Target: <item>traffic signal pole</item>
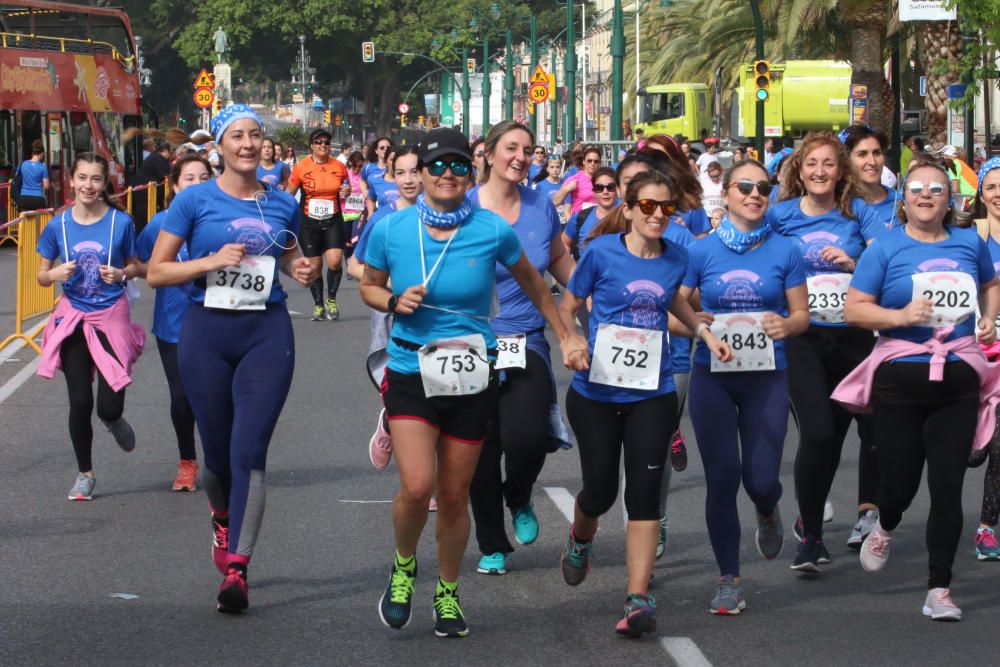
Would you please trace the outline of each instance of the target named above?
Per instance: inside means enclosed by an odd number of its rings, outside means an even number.
[[[764,49],[763,24],[758,0],[750,0],[750,4],[754,19],[755,34],[756,60],[765,60]],[[757,98],[756,105],[756,115],[755,146],[758,158],[763,160],[764,150],[764,142],[765,122],[764,118],[765,108],[765,102]]]

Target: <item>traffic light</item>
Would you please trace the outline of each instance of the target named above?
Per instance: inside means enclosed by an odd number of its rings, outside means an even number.
[[[363,42],[362,47],[363,63],[370,63],[374,62],[375,58],[375,47],[373,42]]]
[[[407,118],[405,114],[401,114],[400,119],[400,127],[405,128],[407,124]]]
[[[424,117],[423,115],[419,115],[418,118],[418,125],[421,125],[421,127],[424,123]]]
[[[329,126],[331,123],[331,112],[328,108],[324,113],[324,117],[326,125]]]
[[[754,62],[755,99],[760,102],[766,102],[769,98],[769,87],[771,79],[771,74],[769,62],[764,60],[759,60]]]
[[[223,109],[223,102],[220,98],[215,101],[215,112],[217,113],[222,111]]]

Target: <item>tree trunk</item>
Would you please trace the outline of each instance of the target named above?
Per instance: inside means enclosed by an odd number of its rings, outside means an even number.
[[[947,141],[947,86],[958,81],[959,61],[962,50],[961,34],[957,22],[925,22],[920,29],[923,51],[921,55],[926,69],[926,92],[925,103],[928,116],[928,131],[930,142],[937,146],[943,146]],[[945,67],[944,73],[940,72]]]
[[[364,142],[367,142],[367,133],[370,129],[374,132],[375,124],[374,105],[375,93],[375,82],[373,77],[365,77],[364,82],[364,86],[363,99],[365,111],[365,119],[363,123],[361,132]]]
[[[884,76],[882,55],[885,50],[885,36],[889,15],[889,7],[886,2],[879,0],[860,8],[853,7],[851,2],[840,9],[843,13],[841,21],[850,30],[849,35],[851,52],[850,59],[852,66],[852,83],[868,86],[868,124],[887,135],[891,133],[893,115],[896,111],[896,105],[889,85]]]
[[[382,82],[377,119],[378,135],[388,135],[392,123],[392,119],[396,111],[396,100],[399,90],[397,74],[395,70],[388,70],[383,73],[385,77]]]

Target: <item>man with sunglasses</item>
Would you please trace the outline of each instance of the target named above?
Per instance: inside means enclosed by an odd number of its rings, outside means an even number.
[[[310,135],[311,155],[295,164],[285,190],[293,196],[301,189],[302,220],[299,241],[304,256],[308,258],[319,275],[309,288],[314,299],[313,321],[339,320],[339,309],[336,298],[343,273],[342,264],[347,235],[340,205],[340,198],[350,193],[350,185],[345,165],[330,157],[331,133],[320,127]],[[321,271],[324,257],[327,264],[327,298],[324,304],[323,280]]]

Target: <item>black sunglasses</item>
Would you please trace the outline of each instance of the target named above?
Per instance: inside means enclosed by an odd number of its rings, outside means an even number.
[[[616,184],[612,183],[605,184],[596,184],[592,186],[593,193],[612,192],[617,190]]]
[[[653,214],[657,207],[659,207],[664,216],[671,216],[676,210],[676,206],[674,202],[668,200],[660,201],[649,199],[641,199],[633,203],[633,207],[637,205],[642,213],[647,216]]]
[[[324,140],[313,140],[315,141],[311,141],[312,145],[324,145],[328,146],[330,145],[330,141]]]
[[[760,195],[765,196],[769,195],[772,189],[771,183],[766,180],[754,181],[747,179],[741,179],[735,183],[731,183],[729,187],[736,187],[741,194],[748,195],[752,193],[755,187],[758,191]]]
[[[439,159],[433,161],[426,165],[427,171],[433,176],[438,177],[443,175],[449,168],[454,176],[461,177],[468,175],[472,165],[467,161],[461,160],[453,160],[449,162]]]

